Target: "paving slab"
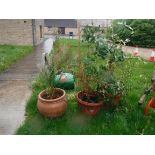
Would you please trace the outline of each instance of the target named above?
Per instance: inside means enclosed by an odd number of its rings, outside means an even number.
[[[24,58],[13,65],[7,70],[1,74],[0,75],[0,135],[10,135],[15,134],[15,132],[20,125],[21,125],[25,118],[24,116],[25,112],[25,106],[27,101],[31,95],[31,83],[32,79],[36,77],[36,76],[40,71],[43,65],[42,58],[42,53],[44,52],[48,53],[52,49],[54,38],[49,38],[42,43],[36,47],[35,47],[33,52]]]
[[[24,119],[25,107],[27,99],[29,98],[31,94],[31,90],[29,86],[31,82],[27,81],[23,81],[19,80],[21,81],[0,81],[0,134],[3,135],[12,135],[20,125]]]

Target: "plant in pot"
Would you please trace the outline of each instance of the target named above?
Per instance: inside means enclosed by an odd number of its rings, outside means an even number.
[[[106,107],[111,108],[109,109],[116,107],[120,101],[124,90],[123,89],[123,85],[120,80],[115,77],[115,71],[116,63],[119,62],[124,61],[124,56],[122,50],[121,50],[114,45],[109,45],[105,43],[97,47],[98,53],[97,53],[106,63],[105,69],[105,73],[104,75],[98,84],[98,88],[97,90],[101,93],[105,100]]]
[[[115,76],[116,68],[116,67],[118,63],[123,65],[123,63],[125,59],[124,54],[122,50],[122,45],[124,45],[130,40],[126,39],[124,41],[119,38],[117,34],[113,34],[112,32],[112,36],[110,41],[107,40],[104,36],[105,35],[100,36],[96,42],[96,54],[102,58],[104,63],[106,60],[106,69],[104,77],[103,77],[98,85],[98,89],[97,90],[101,93],[104,98],[106,106],[107,107],[111,109],[115,108],[117,106],[125,92],[124,84],[121,79],[122,78],[118,78]],[[132,31],[131,33],[133,33]]]
[[[47,67],[46,65],[43,71],[45,76],[45,79],[48,84],[49,87],[41,92],[40,92],[38,96],[38,100],[37,107],[40,113],[45,116],[53,118],[55,117],[62,116],[65,112],[67,107],[67,103],[66,94],[64,90],[59,88],[55,88],[54,85],[54,81],[58,65],[58,61],[56,64],[56,60],[59,56],[60,58],[61,51],[53,51],[52,55],[50,55],[50,59],[48,59],[52,61],[48,62],[48,63]]]
[[[104,97],[105,107],[110,110],[112,110],[116,108],[119,104],[120,100],[121,102],[121,97],[123,96],[124,92],[124,86],[122,82],[117,79],[114,78],[114,76],[112,76],[106,73],[108,75],[105,75],[103,81],[99,83],[97,91]]]
[[[100,75],[101,75],[101,70],[104,71],[102,67],[102,64],[98,66],[96,66],[96,61],[97,63],[99,57],[95,55],[91,55],[88,53],[89,54],[85,57],[83,59],[79,69],[78,80],[81,90],[81,91],[77,93],[76,97],[80,108],[83,112],[89,115],[94,116],[98,113],[104,104],[104,100],[101,94],[97,91],[97,87]]]

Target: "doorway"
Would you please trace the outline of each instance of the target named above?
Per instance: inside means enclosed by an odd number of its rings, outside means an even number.
[[[58,33],[62,35],[65,35],[65,27],[59,27],[58,29]]]

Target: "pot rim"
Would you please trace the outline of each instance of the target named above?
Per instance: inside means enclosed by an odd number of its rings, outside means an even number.
[[[78,92],[76,96],[77,100],[81,102],[85,105],[94,106],[100,106],[104,103],[100,102],[96,102],[92,103],[84,101],[79,98],[79,94],[83,92],[84,91],[79,91],[81,92]],[[94,92],[95,92],[95,91],[94,90]]]
[[[58,98],[54,99],[45,99],[40,96],[47,90],[45,89],[39,93],[38,98],[43,101],[48,102],[52,102],[50,101],[54,102],[52,101],[57,101],[65,97],[66,93],[65,90],[58,88],[54,88],[55,90],[59,90],[63,92],[63,95]]]

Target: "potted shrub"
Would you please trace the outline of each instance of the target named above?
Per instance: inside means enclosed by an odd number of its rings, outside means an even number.
[[[105,67],[106,67],[104,76],[100,81],[98,85],[98,92],[100,92],[104,98],[105,103],[106,107],[112,109],[116,107],[118,107],[117,106],[121,100],[122,96],[126,93],[125,86],[125,79],[123,79],[124,76],[121,77],[121,75],[117,76],[116,75],[116,67],[118,64],[122,66],[125,59],[124,54],[122,50],[122,45],[126,45],[126,43],[130,41],[128,38],[124,40],[120,39],[118,35],[113,33],[113,28],[111,31],[111,38],[112,39],[108,40],[103,36],[105,35],[99,35],[96,41],[96,54],[102,58],[103,60],[103,62],[107,62]],[[125,24],[124,28],[128,28],[127,24],[126,26]],[[133,33],[132,29],[131,28],[130,32]]]
[[[105,79],[103,84],[102,82],[98,88],[98,92],[100,92],[100,94],[104,97],[105,105],[107,109],[112,109],[116,108],[119,104],[123,95],[123,91],[124,91],[122,83],[117,80],[112,79],[109,77],[110,78],[106,81]]]
[[[79,75],[81,86],[83,86],[82,91],[77,94],[77,99],[79,104],[83,111],[91,115],[96,115],[99,110],[100,110],[102,106],[106,104],[107,107],[115,107],[119,102],[123,93],[123,84],[119,82],[121,81],[119,79],[115,78],[115,67],[117,63],[117,62],[121,62],[124,61],[124,55],[121,47],[129,40],[127,39],[124,41],[120,39],[117,35],[112,33],[112,40],[110,41],[106,40],[106,39],[102,33],[95,33],[97,32],[94,27],[87,28],[87,27],[83,30],[84,41],[89,43],[90,44],[94,44],[95,48],[95,54],[91,51],[88,52],[88,55],[83,58],[83,61],[81,65],[79,65],[80,74]],[[101,61],[100,66],[96,66],[95,60],[100,62],[99,58],[100,56]],[[91,31],[90,32],[90,28],[93,30],[95,31]],[[79,51],[79,55],[81,55],[80,50]]]
[[[117,62],[121,63],[121,61],[124,61],[124,57],[123,53],[121,49],[116,46],[118,45],[112,44],[108,44],[105,39],[104,39],[102,43],[98,43],[96,47],[96,51],[98,56],[100,56],[103,60],[103,61],[107,62],[105,68],[105,73],[104,75],[98,84],[98,88],[97,91],[101,93],[101,94],[104,98],[105,102],[105,106],[109,109],[112,109],[116,107],[120,101],[123,93],[123,85],[120,80],[115,77],[115,69]]]
[[[52,62],[48,62],[44,69],[45,79],[48,83],[49,87],[41,92],[39,93],[38,97],[38,101],[37,105],[39,112],[45,116],[50,117],[55,117],[62,116],[65,112],[67,107],[67,103],[66,94],[64,90],[59,88],[55,88],[54,85],[55,74],[58,68],[57,68],[61,62],[62,61],[53,61],[56,60],[59,56],[60,58],[61,51],[58,51],[54,52],[54,50],[52,54],[49,59]]]
[[[67,103],[66,94],[64,90],[59,88],[54,88],[53,84],[55,75],[53,71],[51,70],[47,70],[49,71],[44,71],[46,72],[47,80],[49,80],[49,88],[46,89],[39,93],[38,97],[38,101],[37,105],[39,112],[45,116],[50,117],[55,117],[62,116],[65,112],[67,107]]]
[[[97,57],[94,55],[87,55],[83,60],[79,69],[78,80],[79,78],[79,83],[81,90],[82,91],[78,92],[76,96],[78,103],[79,106],[82,111],[83,112],[89,115],[94,116],[98,113],[104,104],[104,100],[102,96],[97,90],[97,86],[99,78],[99,76],[101,73],[99,68],[98,70],[96,66]],[[102,66],[99,66],[100,69]]]

